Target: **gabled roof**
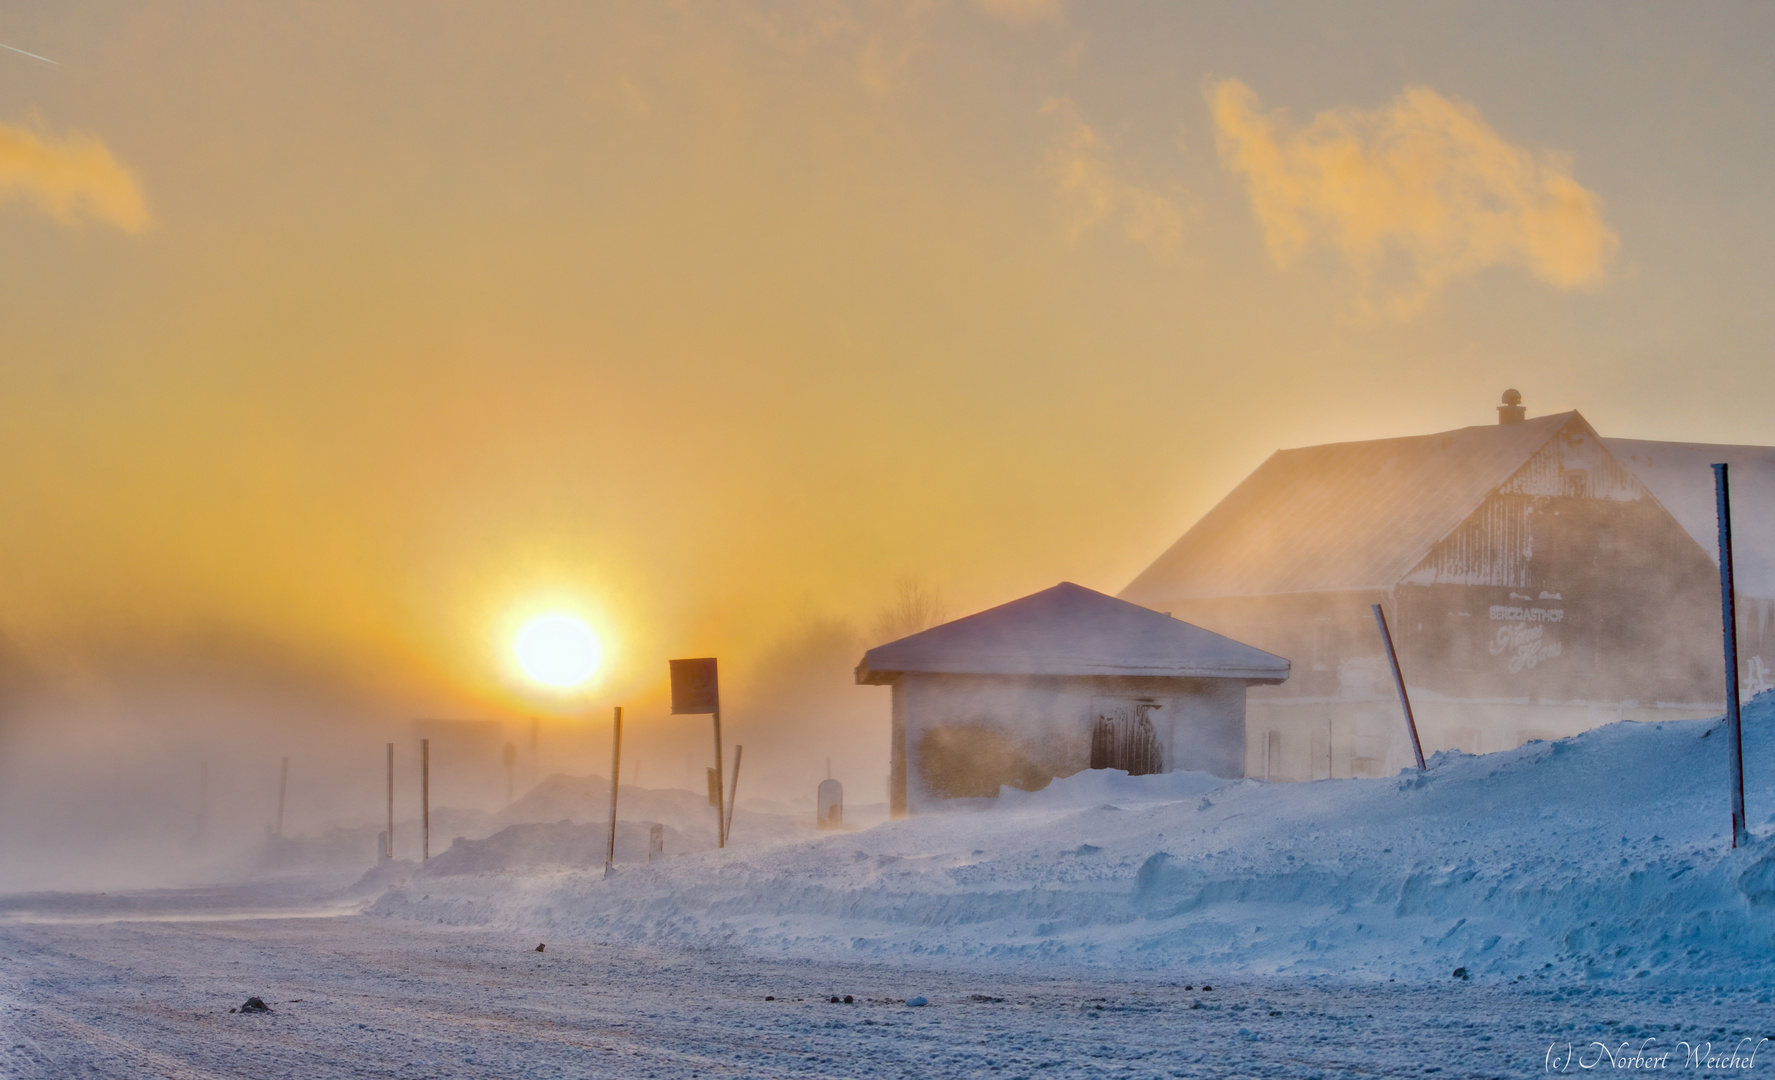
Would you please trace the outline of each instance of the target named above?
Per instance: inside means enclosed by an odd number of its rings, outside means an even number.
[[[1213,597],[1392,588],[1495,489],[1513,475],[1554,436],[1574,425],[1593,438],[1596,432],[1574,410],[1508,424],[1485,425],[1422,436],[1324,445],[1276,452],[1120,593],[1122,598],[1144,604]]]
[[[1775,447],[1727,445],[1604,438],[1604,447],[1638,476],[1654,496],[1717,563],[1718,551],[1716,496],[1711,463],[1728,462],[1732,506],[1735,583],[1741,595],[1775,600]]]
[[[858,683],[885,683],[904,672],[964,674],[1226,678],[1279,683],[1289,675],[1287,660],[1166,615],[1071,583],[1063,584],[868,650],[855,673]]]

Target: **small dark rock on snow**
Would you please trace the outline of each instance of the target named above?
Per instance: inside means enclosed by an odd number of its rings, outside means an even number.
[[[545,943],[539,943],[536,947],[534,951],[541,953],[545,951]]]
[[[1455,969],[1452,974],[1453,978],[1465,980],[1469,979],[1469,975],[1466,968],[1463,966]]]
[[[853,1004],[854,1000],[852,995],[844,995],[842,1000],[844,1004]]]
[[[230,1012],[249,1013],[268,1013],[273,1011],[259,996],[248,997],[244,1004],[236,1009],[231,1009]]]

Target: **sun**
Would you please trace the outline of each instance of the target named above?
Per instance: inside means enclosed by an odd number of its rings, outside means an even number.
[[[602,647],[596,635],[582,619],[567,613],[551,613],[532,617],[520,628],[513,643],[513,651],[519,666],[527,676],[536,682],[555,689],[570,689],[584,684],[596,674],[602,659]]]

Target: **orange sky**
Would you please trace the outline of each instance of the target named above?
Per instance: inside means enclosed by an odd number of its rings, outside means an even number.
[[[658,699],[668,655],[719,653],[739,673],[808,619],[867,620],[906,575],[922,576],[964,612],[1068,579],[1114,592],[1275,447],[1490,422],[1499,390],[1521,387],[1533,413],[1577,406],[1608,435],[1775,442],[1769,287],[1770,10],[1639,5],[1111,5],[933,2],[256,5],[162,1],[151,4],[23,3],[0,12],[0,41],[58,62],[0,52],[0,629],[39,670],[96,677],[259,665],[277,681],[334,680],[387,714],[519,715],[537,706],[512,687],[500,649],[516,615],[560,602],[587,610],[610,637],[611,672],[585,706]]]

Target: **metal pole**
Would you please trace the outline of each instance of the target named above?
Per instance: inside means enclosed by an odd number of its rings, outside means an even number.
[[[1382,607],[1379,603],[1371,606],[1386,648],[1398,694],[1409,729],[1417,765],[1421,773],[1427,769],[1414,717],[1394,645]]]
[[[276,820],[275,835],[281,838],[285,803],[289,758],[286,756],[281,759],[279,789]]]
[[[1727,463],[1716,463],[1712,465],[1715,474],[1718,523],[1718,536],[1726,695],[1726,716],[1728,736],[1729,777],[1731,788],[1732,848],[1748,842],[1744,791],[1735,609],[1735,592],[1732,547],[1728,467]]]
[[[724,827],[724,838],[730,835],[734,803],[737,801],[737,784],[740,771],[741,758],[743,754],[743,745],[736,744],[735,768],[731,788],[732,792],[727,809]]]
[[[726,795],[720,713],[719,708],[715,708],[712,713],[717,777],[717,799],[716,803],[718,834],[718,847],[724,848],[726,837],[726,822],[723,807]]]
[[[613,741],[613,758],[612,762],[608,841],[605,875],[609,874],[613,865],[616,834],[616,822],[620,768],[620,755],[622,716],[622,707],[615,707],[614,712]]]
[[[429,860],[429,739],[421,739],[422,759],[422,861]]]
[[[386,857],[391,860],[394,856],[394,743],[386,744],[387,814]]]

